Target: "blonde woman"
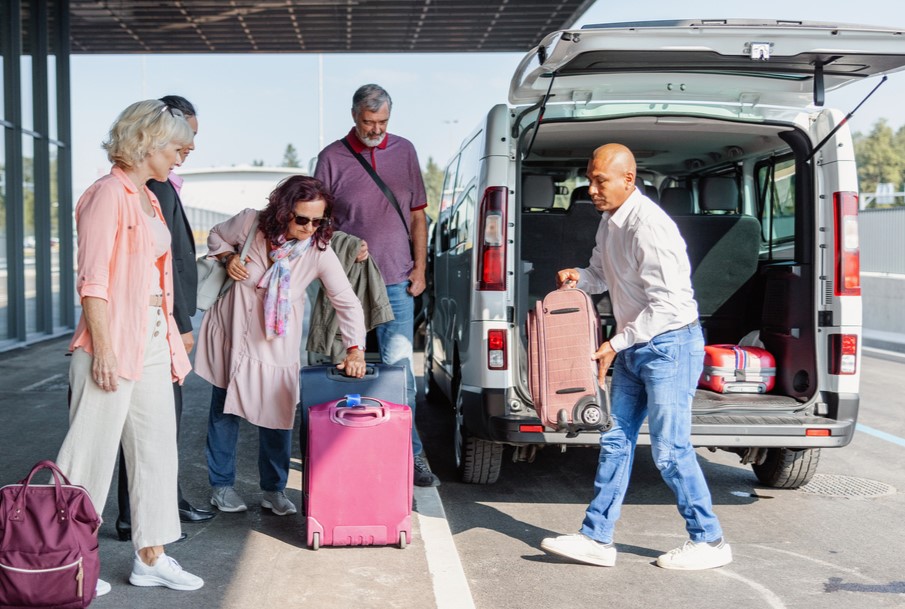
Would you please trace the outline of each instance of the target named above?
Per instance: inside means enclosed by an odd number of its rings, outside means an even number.
[[[96,181],[81,197],[76,208],[78,243],[77,289],[82,303],[82,315],[72,340],[70,427],[56,461],[72,482],[85,486],[99,513],[103,512],[121,442],[128,470],[135,553],[130,582],[138,586],[163,586],[178,590],[196,590],[204,584],[202,579],[185,571],[164,552],[164,545],[180,539],[181,528],[177,504],[177,447],[172,382],[184,379],[191,366],[173,315],[173,278],[169,235],[157,200],[145,185],[149,179],[166,180],[171,169],[181,161],[183,149],[191,145],[194,133],[182,114],[156,99],[134,103],[119,115],[103,145],[113,166],[110,173]],[[98,596],[110,590],[109,583],[98,581]]]

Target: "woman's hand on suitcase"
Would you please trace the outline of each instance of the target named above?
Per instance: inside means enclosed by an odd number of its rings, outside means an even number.
[[[605,387],[605,379],[607,371],[615,358],[617,353],[611,346],[609,341],[605,341],[598,349],[592,357],[592,358],[598,361],[598,382],[601,387]]]
[[[348,376],[357,378],[361,378],[365,375],[366,369],[366,365],[364,351],[358,348],[354,348],[347,352],[346,356],[343,362],[337,364],[337,368],[343,371]]]

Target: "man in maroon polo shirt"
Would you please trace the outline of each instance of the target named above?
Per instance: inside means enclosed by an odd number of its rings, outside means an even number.
[[[326,146],[319,154],[314,176],[324,182],[335,198],[333,211],[334,227],[362,239],[362,249],[357,260],[363,262],[370,254],[376,263],[386,284],[395,319],[376,328],[382,363],[405,366],[407,397],[414,421],[416,394],[413,367],[413,334],[414,300],[425,288],[427,233],[426,194],[414,145],[404,138],[386,132],[393,104],[389,94],[375,83],[359,87],[353,96],[352,115],[354,126],[345,137]],[[429,469],[422,455],[423,447],[417,430],[413,424],[414,483],[419,486],[437,486],[440,481]],[[359,158],[368,164],[396,199],[397,209]]]

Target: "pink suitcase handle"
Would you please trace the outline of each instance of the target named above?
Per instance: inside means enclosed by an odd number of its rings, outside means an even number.
[[[379,425],[390,419],[390,412],[380,400],[366,397],[360,397],[362,402],[367,401],[376,405],[374,406],[368,406],[361,404],[353,406],[342,406],[338,405],[330,408],[330,414],[332,422],[349,427],[370,427]],[[339,404],[343,404],[342,400]]]

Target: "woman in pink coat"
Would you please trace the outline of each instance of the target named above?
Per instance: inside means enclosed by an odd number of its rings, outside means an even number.
[[[249,208],[212,229],[208,240],[209,256],[218,257],[236,283],[204,317],[200,332],[194,370],[213,385],[206,450],[212,495],[210,503],[225,512],[245,511],[248,507],[234,488],[236,473],[236,450],[240,417],[259,427],[259,477],[263,496],[261,505],[279,515],[296,514],[296,507],[285,495],[291,451],[291,435],[299,393],[300,350],[306,287],[318,278],[337,312],[347,356],[338,366],[351,376],[360,377],[365,373],[364,347],[366,332],[361,304],[329,242],[333,232],[330,219],[333,199],[319,180],[306,176],[293,176],[280,183],[270,196],[269,203],[260,213]],[[238,254],[252,230],[256,216],[258,221],[244,261]]]

